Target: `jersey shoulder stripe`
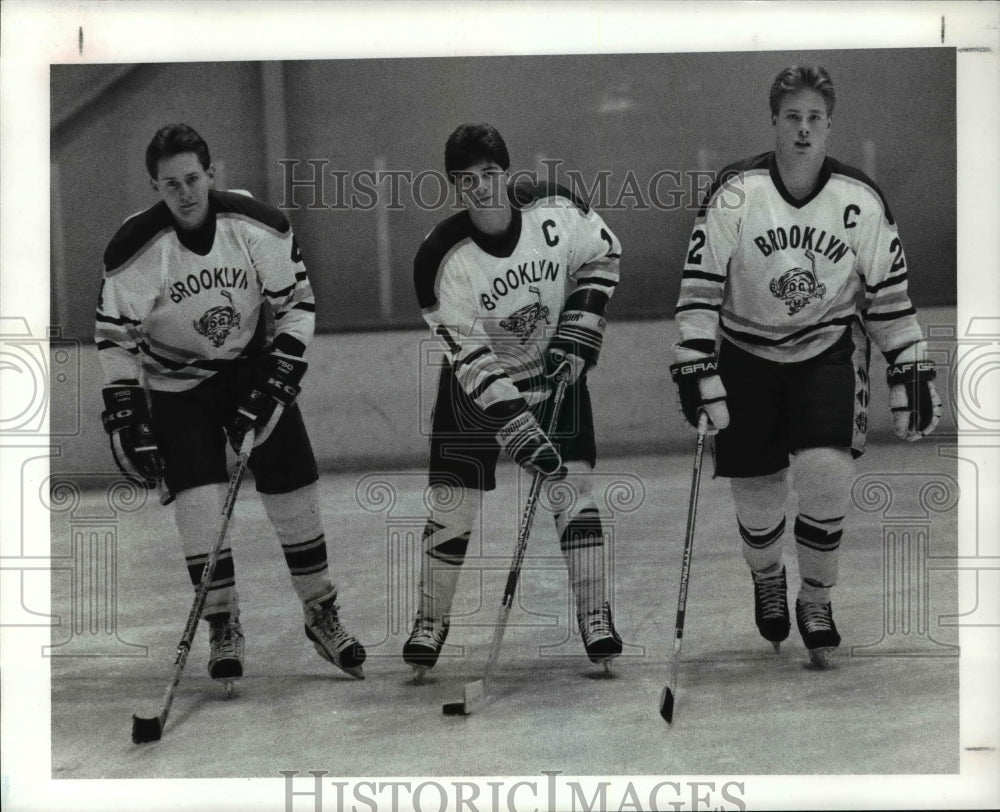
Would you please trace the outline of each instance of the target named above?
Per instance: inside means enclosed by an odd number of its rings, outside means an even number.
[[[828,157],[827,162],[830,168],[832,176],[841,175],[869,187],[880,200],[887,220],[890,225],[894,225],[894,220],[887,201],[881,190],[874,181],[859,169]]]
[[[437,281],[441,265],[451,250],[465,239],[471,238],[473,227],[468,212],[464,211],[456,214],[438,224],[426,237],[418,250],[414,260],[414,282],[419,306],[423,311],[437,304]]]
[[[148,209],[131,216],[122,224],[107,246],[103,258],[106,272],[111,273],[125,265],[163,232],[173,228],[173,219],[165,203],[161,201]]]
[[[525,180],[512,185],[509,196],[515,207],[524,210],[542,201],[555,198],[561,198],[569,201],[585,214],[589,213],[589,206],[585,200],[562,185],[545,181],[535,182]]]
[[[728,165],[718,172],[703,201],[697,216],[700,218],[704,217],[707,205],[723,185],[734,178],[749,171],[760,170],[768,170],[771,153],[767,152],[749,157]]]
[[[224,216],[229,214],[242,215],[282,234],[286,233],[290,228],[290,223],[283,213],[275,207],[256,199],[248,194],[231,191],[216,191],[212,190],[209,194],[218,215]]]

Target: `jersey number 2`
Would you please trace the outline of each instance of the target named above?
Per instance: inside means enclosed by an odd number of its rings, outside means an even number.
[[[893,262],[890,270],[890,274],[893,274],[905,268],[905,260],[903,254],[901,242],[898,238],[894,238],[890,244],[890,251],[894,252]]]
[[[706,240],[705,234],[702,230],[697,230],[692,233],[691,245],[686,262],[691,265],[700,265],[702,260],[701,252],[705,244]]]

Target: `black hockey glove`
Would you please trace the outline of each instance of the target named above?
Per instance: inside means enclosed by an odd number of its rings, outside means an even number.
[[[239,449],[245,434],[251,427],[256,429],[255,447],[266,441],[280,417],[282,410],[293,403],[301,390],[300,383],[309,365],[302,358],[273,352],[262,360],[252,385],[240,400],[235,417],[227,428],[227,434],[233,449]]]
[[[105,408],[101,416],[103,425],[110,438],[112,454],[118,467],[126,477],[148,489],[155,488],[163,470],[163,463],[152,431],[150,414],[144,391],[138,384],[126,381],[105,386],[102,392]]]
[[[715,354],[693,360],[676,363],[669,367],[673,381],[677,385],[682,412],[692,426],[697,427],[699,420],[699,412],[704,410],[709,420],[709,434],[713,434],[729,426],[729,416],[724,385],[718,374],[718,362]]]
[[[558,451],[546,435],[530,410],[526,409],[518,414],[501,428],[496,435],[497,442],[515,462],[530,473],[539,473],[553,479],[561,479],[565,477],[566,471]]]
[[[936,376],[934,361],[917,359],[917,351],[907,348],[897,355],[887,368],[887,381],[889,385],[890,408],[892,413],[895,433],[901,438],[912,441],[927,435],[934,431],[941,417],[941,402],[933,382]]]

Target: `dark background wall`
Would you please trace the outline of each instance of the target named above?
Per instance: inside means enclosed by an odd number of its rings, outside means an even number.
[[[670,317],[676,296],[682,257],[705,176],[696,174],[773,147],[766,91],[776,72],[789,63],[820,63],[830,69],[838,94],[830,154],[870,173],[889,199],[907,252],[912,296],[918,306],[954,304],[956,298],[955,53],[950,49],[352,60],[52,66],[52,318],[68,338],[90,338],[104,246],[124,217],[155,202],[143,166],[144,149],[154,131],[165,122],[186,120],[210,143],[221,187],[241,188],[286,209],[302,243],[317,297],[320,332],[421,325],[410,279],[412,256],[425,233],[452,210],[453,199],[429,209],[443,190],[429,177],[416,196],[411,185],[400,183],[396,201],[364,191],[372,179],[351,174],[381,169],[413,173],[443,169],[443,143],[454,126],[463,121],[491,121],[505,135],[515,168],[546,173],[546,162],[560,161],[556,179],[569,184],[572,169],[591,191],[602,172],[606,181],[594,201],[624,243],[623,281],[610,314],[613,319]],[[290,178],[309,179],[320,165],[326,174],[317,206],[312,188],[290,186]],[[650,182],[665,169],[683,173],[680,184],[667,176],[651,191]],[[338,187],[331,171],[349,179]],[[353,209],[343,196],[357,191]]]

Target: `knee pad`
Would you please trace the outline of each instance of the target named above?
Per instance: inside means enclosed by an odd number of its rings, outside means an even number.
[[[301,543],[323,535],[316,482],[296,490],[281,494],[259,494],[266,513],[282,546]]]
[[[787,468],[775,473],[758,477],[730,478],[730,487],[739,524],[753,533],[775,528],[784,519],[786,502],[789,490],[787,479]]]
[[[849,450],[836,448],[812,448],[801,450],[795,454],[792,465],[793,483],[798,499],[800,513],[819,520],[824,520],[838,517],[842,519],[847,509],[850,489],[855,473],[855,464]]]
[[[215,541],[215,535],[219,526],[224,495],[222,485],[210,484],[184,490],[177,494],[175,501],[175,523],[181,538],[185,556],[190,556],[208,553]]]

